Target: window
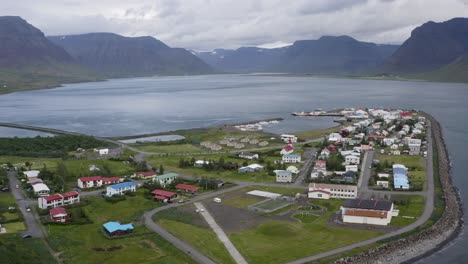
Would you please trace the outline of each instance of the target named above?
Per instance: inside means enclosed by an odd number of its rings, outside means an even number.
[[[316,196],[321,197],[322,197],[322,194],[319,194]]]

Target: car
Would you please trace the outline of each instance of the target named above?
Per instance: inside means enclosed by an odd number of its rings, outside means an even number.
[[[369,169],[372,169],[372,166],[369,166]]]
[[[15,187],[17,188],[15,189],[19,189],[19,185],[17,183]]]
[[[186,201],[182,199],[177,202],[179,203],[184,203]]]
[[[1,189],[3,193],[4,192],[8,192],[9,190],[9,188],[5,187]]]
[[[196,209],[195,212],[197,212],[197,213],[201,211],[198,209]]]
[[[31,238],[33,237],[29,234],[25,234],[22,236],[24,238],[22,239]]]
[[[204,209],[200,209],[200,212],[205,212],[205,210]]]
[[[26,207],[26,211],[29,212],[31,212],[31,208],[30,207]]]

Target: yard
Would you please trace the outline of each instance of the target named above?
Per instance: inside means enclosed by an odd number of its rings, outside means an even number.
[[[0,237],[0,263],[31,263],[46,264],[55,262],[53,258],[49,253],[43,241],[39,239],[31,238],[27,239],[23,239],[20,234],[2,234]]]
[[[421,184],[425,191],[427,183],[425,160],[422,156],[416,155],[418,156],[400,155],[401,156],[395,155],[387,155],[377,154],[376,159],[380,160],[381,163],[387,160],[390,164],[394,163],[397,164],[401,164],[405,165],[408,169],[408,173],[410,185],[417,184]]]
[[[408,225],[416,221],[422,214],[424,210],[425,204],[425,200],[423,196],[413,195],[410,196],[392,197],[392,200],[399,200],[406,201],[401,204],[395,204],[395,209],[399,209],[399,216],[393,217],[391,221],[390,226],[396,226],[400,227]]]
[[[101,263],[105,262],[128,263],[194,263],[191,259],[154,233],[147,229],[142,224],[141,217],[144,211],[160,205],[156,202],[143,198],[143,190],[139,189],[136,197],[129,197],[125,200],[114,204],[106,202],[104,199],[96,197],[90,197],[90,204],[83,208],[92,222],[94,223],[81,225],[51,225],[47,226],[49,234],[49,242],[54,250],[61,253],[60,258],[67,263]],[[133,222],[135,226],[135,231],[131,236],[114,239],[109,239],[104,236],[102,229],[102,224],[108,221],[119,221],[123,223]]]
[[[25,229],[24,223],[22,221],[22,216],[19,210],[14,197],[11,193],[5,193],[1,192],[0,195],[0,222],[5,224],[1,224],[7,229],[7,233],[15,233]],[[7,208],[11,206],[16,208],[15,212],[9,212]],[[9,223],[5,223],[5,222],[9,221]]]

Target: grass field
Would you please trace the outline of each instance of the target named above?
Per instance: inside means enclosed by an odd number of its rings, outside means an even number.
[[[103,159],[97,160],[67,160],[63,161],[67,169],[68,174],[65,178],[67,182],[71,182],[76,184],[77,178],[94,174],[102,174],[104,166],[107,166],[110,170],[112,176],[123,176],[132,174],[136,171],[130,164],[126,164],[121,161],[115,161]],[[100,168],[101,172],[92,172],[88,169],[90,165],[94,165],[99,168]]]
[[[218,263],[235,263],[229,253],[213,231],[207,228],[204,228],[189,224],[165,219],[161,219],[157,222],[172,234],[188,243],[196,248],[205,255],[213,260]]]
[[[251,195],[239,195],[241,196],[232,197],[227,199],[223,199],[222,204],[228,205],[231,206],[238,208],[246,208],[250,205],[257,203],[265,199]]]
[[[295,133],[296,136],[302,139],[312,139],[321,138],[328,134],[338,131],[342,125],[338,125],[333,127],[321,129],[312,130]],[[352,123],[345,123],[345,126],[350,124]]]
[[[255,228],[246,230],[236,233],[230,235],[230,239],[249,263],[282,263],[303,257],[324,252],[378,236],[381,232],[362,230],[357,230],[346,228],[331,227],[317,221],[310,223],[294,223],[279,221],[272,221],[262,224]]]
[[[15,233],[26,230],[26,228],[23,222],[12,222],[10,223],[6,223],[1,225],[6,228],[8,234]]]
[[[320,216],[309,214],[296,214],[293,216],[296,220],[297,219],[303,223],[311,223],[318,219]]]
[[[285,205],[289,202],[278,199],[276,200],[267,200],[256,205],[254,206],[261,209],[269,210],[273,210],[280,207]]]
[[[16,212],[12,213],[8,212],[7,210],[9,206],[13,206],[18,209],[16,204],[16,201],[12,193],[0,193],[0,210],[1,208],[0,215],[0,223],[14,219],[18,219],[20,215],[20,211],[18,210]]]
[[[49,253],[46,247],[43,242],[39,239],[29,238],[31,239],[23,239],[20,234],[2,234],[0,237],[0,263],[5,263],[26,264],[33,263],[44,264],[55,263],[54,259]]]
[[[62,260],[66,263],[109,263],[113,262],[118,263],[193,263],[191,259],[145,227],[137,224],[135,228],[134,236],[116,239],[109,239],[104,236],[102,232],[102,224],[108,221],[119,221],[123,223],[138,223],[141,219],[143,212],[159,205],[142,197],[143,190],[139,189],[136,197],[129,197],[124,201],[113,204],[106,202],[102,198],[90,197],[90,204],[83,208],[93,222],[93,224],[60,226],[56,225],[51,225],[47,227],[49,234],[49,242],[54,250],[61,253]],[[116,246],[118,249],[114,251],[104,251]]]
[[[25,162],[29,162],[32,164],[31,169],[42,169],[45,163],[48,169],[49,168],[55,168],[57,162],[61,160],[57,158],[33,158],[27,157],[7,156],[0,156],[0,164],[5,164],[8,162],[12,163],[14,166],[21,167],[25,167]]]
[[[405,226],[410,224],[416,221],[422,214],[424,210],[425,204],[425,197],[416,195],[412,195],[410,196],[402,196],[403,199],[407,199],[408,204],[404,205],[395,205],[395,209],[400,209],[399,216],[392,218],[390,226]],[[413,218],[404,218],[403,216],[415,217]],[[397,197],[392,197],[395,198]]]

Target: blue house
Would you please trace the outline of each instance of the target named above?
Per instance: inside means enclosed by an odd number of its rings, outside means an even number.
[[[394,164],[393,167],[393,174],[394,188],[397,189],[403,190],[407,190],[411,187],[410,186],[407,173],[407,169],[404,165],[398,164]]]
[[[124,192],[136,192],[136,184],[132,182],[125,182],[121,183],[113,185],[107,187],[106,192],[106,196],[110,197],[116,195],[122,195],[126,193]]]
[[[108,222],[103,224],[103,227],[106,232],[109,236],[113,236],[124,235],[133,232],[134,228],[133,224],[129,223],[130,224],[121,224],[118,222]]]

